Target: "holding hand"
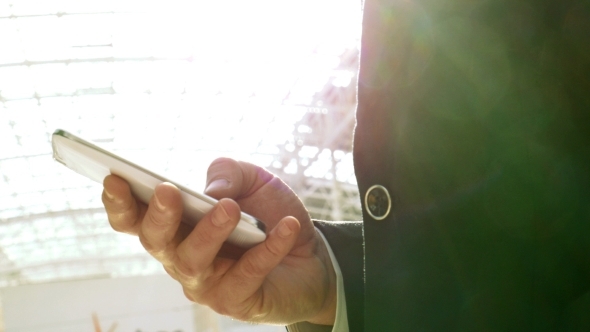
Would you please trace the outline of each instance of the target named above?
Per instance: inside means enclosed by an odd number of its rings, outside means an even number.
[[[209,168],[205,193],[219,200],[215,207],[193,228],[182,222],[182,204],[179,190],[170,183],[159,184],[148,206],[133,198],[126,181],[112,175],[104,179],[103,200],[111,226],[118,231],[137,235],[145,249],[163,264],[166,271],[183,286],[185,295],[191,300],[208,306],[217,312],[240,320],[265,323],[286,324],[302,321],[330,325],[334,323],[336,304],[336,279],[326,247],[313,225],[306,209],[292,190],[278,178],[262,168],[246,163],[224,158],[214,161]],[[244,252],[224,242],[237,224],[242,210],[265,223],[267,230],[267,240]]]

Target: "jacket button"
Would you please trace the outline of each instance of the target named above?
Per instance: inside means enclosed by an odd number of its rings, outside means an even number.
[[[365,196],[365,206],[369,214],[373,219],[378,220],[382,220],[386,218],[390,212],[392,203],[390,195],[386,188],[380,185],[374,185],[368,189]]]

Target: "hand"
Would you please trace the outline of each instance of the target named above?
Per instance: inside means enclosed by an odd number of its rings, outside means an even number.
[[[162,263],[167,273],[182,285],[186,297],[193,301],[210,307],[217,312],[243,321],[277,324],[288,324],[300,321],[329,325],[334,323],[336,304],[336,279],[326,247],[313,225],[306,209],[292,190],[278,178],[263,169],[247,163],[222,158],[215,161],[209,166],[206,194],[219,199],[219,203],[193,228],[181,222],[182,206],[179,190],[168,182],[158,185],[148,206],[133,199],[126,181],[114,176],[108,176],[104,182],[103,201],[112,227],[118,231],[137,235],[145,249]],[[224,242],[239,221],[241,210],[256,217],[267,225],[267,240],[240,255]]]

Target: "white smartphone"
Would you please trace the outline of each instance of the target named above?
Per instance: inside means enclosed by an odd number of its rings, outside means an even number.
[[[52,135],[53,158],[57,161],[76,172],[102,184],[105,177],[110,174],[116,175],[126,180],[130,184],[132,194],[144,203],[148,203],[157,184],[164,182],[171,182],[180,189],[183,205],[183,222],[194,226],[218,201],[208,196],[191,190],[114,154],[59,128]],[[242,213],[241,220],[226,241],[244,248],[249,248],[265,240],[266,236],[264,229],[264,224],[249,215]]]

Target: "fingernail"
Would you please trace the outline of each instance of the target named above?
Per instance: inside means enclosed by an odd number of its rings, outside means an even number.
[[[218,205],[215,210],[212,216],[212,221],[215,225],[220,226],[221,226],[227,223],[230,219],[227,213],[223,207],[224,206]]]
[[[214,191],[225,189],[229,187],[229,181],[225,179],[217,179],[213,181],[206,187],[205,192],[209,192]]]
[[[154,201],[159,211],[165,211],[166,209],[166,208],[161,202],[158,198],[157,194],[154,194]]]
[[[293,233],[286,222],[283,222],[279,227],[278,232],[279,236],[283,238],[287,238],[289,236]]]

